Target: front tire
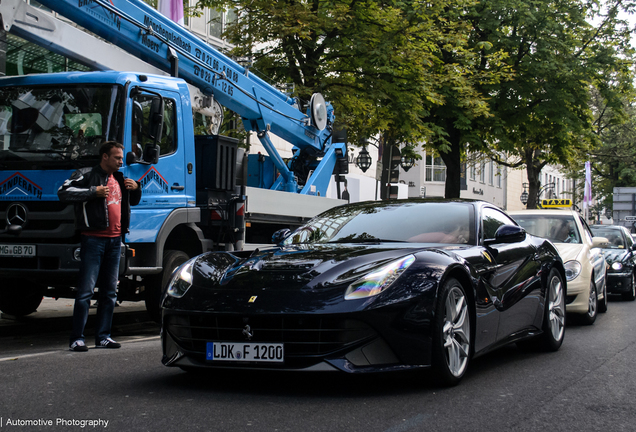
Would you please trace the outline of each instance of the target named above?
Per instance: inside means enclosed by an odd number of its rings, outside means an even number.
[[[590,284],[590,291],[588,299],[588,309],[587,313],[581,316],[581,324],[586,325],[592,325],[595,321],[597,317],[598,305],[598,300],[596,287],[593,280],[593,275]]]
[[[636,283],[634,273],[632,273],[630,291],[626,293],[622,293],[622,299],[626,301],[634,301],[636,298]]]
[[[566,320],[566,313],[564,283],[561,275],[556,269],[552,269],[548,277],[545,298],[545,309],[542,324],[542,331],[541,335],[525,340],[517,342],[517,346],[524,351],[557,351],[563,343]]]
[[[147,278],[145,285],[145,300],[146,308],[152,320],[158,323],[161,323],[161,299],[164,289],[169,282],[171,276],[174,270],[187,261],[189,257],[186,253],[176,250],[168,250],[164,252],[163,265],[163,269],[161,273]]]
[[[432,363],[436,379],[439,384],[446,386],[453,386],[459,383],[467,370],[472,353],[471,319],[468,301],[465,290],[458,280],[450,278],[442,287],[439,294],[432,328],[433,332]]]
[[[4,280],[0,292],[0,310],[8,315],[19,316],[26,316],[36,311],[41,303],[43,298],[43,290],[39,287],[33,287],[25,286],[24,282],[14,279]]]
[[[598,312],[602,313],[606,313],[608,308],[607,286],[607,282],[606,281],[603,291],[603,300],[599,301],[598,306]]]

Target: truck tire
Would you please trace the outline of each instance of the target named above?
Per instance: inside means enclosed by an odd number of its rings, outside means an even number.
[[[170,277],[174,270],[187,261],[189,257],[186,253],[176,250],[165,250],[163,260],[163,269],[161,273],[147,278],[145,285],[145,300],[146,308],[152,320],[158,323],[161,323],[161,300],[163,292],[170,279]]]
[[[24,287],[25,283],[15,279],[11,279],[3,282],[3,287],[0,291],[0,310],[4,313],[15,316],[24,316],[36,311],[42,301],[43,296],[41,287]]]

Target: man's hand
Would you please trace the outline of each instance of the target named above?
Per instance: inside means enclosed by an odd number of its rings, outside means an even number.
[[[96,190],[97,197],[103,198],[108,197],[109,191],[109,190],[108,186],[98,186],[97,185]]]
[[[125,188],[128,190],[136,190],[139,186],[136,181],[127,178],[124,181]]]

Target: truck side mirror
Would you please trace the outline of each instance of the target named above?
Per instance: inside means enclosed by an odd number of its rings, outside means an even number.
[[[148,134],[149,138],[155,141],[155,143],[160,141],[162,137],[163,124],[164,118],[164,103],[163,98],[157,96],[152,99],[148,121]]]

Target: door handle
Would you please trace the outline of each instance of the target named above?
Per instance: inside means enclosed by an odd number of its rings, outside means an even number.
[[[177,184],[173,185],[171,187],[172,190],[183,190],[186,188],[183,186],[181,186]]]

